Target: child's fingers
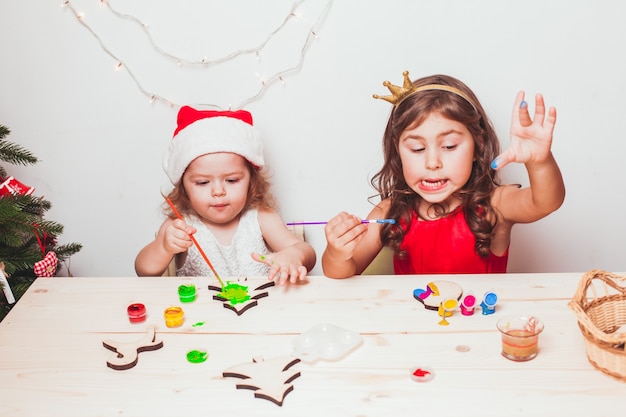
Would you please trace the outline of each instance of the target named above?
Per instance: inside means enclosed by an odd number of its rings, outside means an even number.
[[[531,118],[528,110],[528,106],[526,101],[522,101],[519,105],[519,124],[524,127],[526,127],[530,126],[533,122]],[[535,120],[537,120],[538,116],[536,111],[535,116]]]
[[[171,228],[171,231],[167,231],[163,239],[163,244],[166,251],[173,253],[180,253],[185,251],[191,247],[193,243],[191,239],[189,234],[179,229],[175,228]]]
[[[290,274],[288,268],[281,268],[277,266],[272,266],[269,271],[268,275],[268,279],[275,282],[277,285],[281,285],[285,283],[289,278]]]
[[[299,266],[298,269],[298,276],[294,283],[296,283],[301,281],[305,281],[308,273],[307,268],[304,266]]]
[[[546,106],[543,100],[543,96],[540,94],[535,94],[535,115],[533,120],[530,122],[543,127],[543,123],[546,116]],[[528,125],[522,125],[525,126],[530,126]]]
[[[518,102],[520,97],[519,93],[516,102],[516,109],[519,111],[514,111],[514,122],[517,121],[522,127],[527,127],[534,123],[535,124],[540,126],[553,127],[556,121],[556,109],[552,106],[548,112],[548,116],[546,119],[546,111],[545,102],[542,94],[536,94],[535,99],[535,108],[534,117],[531,118],[528,108],[527,102],[523,100],[523,92],[521,96],[522,100]]]
[[[273,261],[268,256],[259,254],[257,253],[252,253],[251,255],[254,260],[260,263],[263,263],[270,266],[273,265]]]
[[[306,278],[307,269],[303,266],[295,267],[297,266],[286,266],[282,267],[273,275],[270,272],[269,279],[274,281],[278,285],[291,284],[295,284],[302,280]]]
[[[357,239],[367,231],[367,225],[362,224],[361,220],[355,216],[350,216],[344,218],[335,220],[333,223],[329,222],[325,227],[324,231],[328,242],[334,246],[343,246]]]
[[[274,262],[269,255],[263,255],[253,252],[251,255],[254,261],[268,265],[270,268],[268,274],[268,280],[274,281],[278,284],[282,283],[281,279],[281,268],[277,265],[274,264]],[[285,276],[282,280],[287,279],[289,275],[285,274]]]
[[[172,223],[172,226],[177,229],[180,230],[189,235],[194,234],[196,233],[196,229],[194,227],[187,225],[184,221],[179,219],[175,219]]]
[[[270,266],[268,273],[268,279],[280,285],[287,281],[290,277],[290,273],[289,268],[282,267],[274,262],[271,255],[263,255],[256,253],[251,254],[253,260]]]
[[[294,284],[306,278],[307,270],[305,266],[287,265],[280,265],[275,262],[270,255],[263,255],[256,253],[252,253],[251,256],[256,261],[270,266],[268,274],[268,279],[275,282],[278,285],[282,285],[288,283]]]
[[[195,233],[196,229],[192,227],[187,225],[184,221],[176,219],[166,228],[166,236],[169,236],[174,239],[179,240],[190,241],[190,235]]]
[[[513,151],[512,151],[510,147],[509,149],[502,153],[492,161],[491,165],[492,169],[493,169],[497,170],[502,168],[510,163],[515,161],[515,156]]]
[[[512,124],[521,124],[521,117],[523,117],[522,104],[525,103],[524,98],[525,94],[524,91],[519,91],[516,96],[513,107],[512,116]],[[526,109],[527,111],[527,106]]]
[[[553,132],[557,117],[557,112],[555,107],[550,107],[549,112],[548,110],[548,115],[544,124],[544,127],[550,131],[551,132]]]
[[[546,108],[543,96],[540,94],[536,94],[536,105],[535,114],[533,122],[535,124],[542,127],[544,132],[549,132],[551,137],[556,121],[556,107],[550,107],[548,111],[546,117]]]

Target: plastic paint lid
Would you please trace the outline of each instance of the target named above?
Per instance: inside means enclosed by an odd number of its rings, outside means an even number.
[[[497,295],[493,292],[486,292],[484,298],[484,303],[489,306],[495,306],[497,302]]]
[[[461,304],[466,307],[472,307],[475,305],[476,301],[476,297],[472,294],[467,294],[463,299],[462,303]]]
[[[454,310],[457,306],[458,305],[458,301],[457,300],[453,298],[451,298],[444,300],[441,304],[442,308],[448,311]]]

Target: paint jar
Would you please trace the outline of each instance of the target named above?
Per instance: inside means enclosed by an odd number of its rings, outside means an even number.
[[[130,322],[134,324],[141,323],[146,320],[146,309],[144,304],[139,303],[135,303],[127,306],[127,312]]]
[[[448,317],[452,316],[453,312],[456,308],[458,304],[457,300],[453,298],[449,298],[441,302],[438,308],[438,315],[442,317]]]
[[[482,309],[482,315],[489,315],[494,313],[498,298],[497,294],[493,291],[487,291],[484,295],[483,300],[480,305]]]
[[[538,352],[538,342],[539,334],[544,330],[544,325],[542,321],[532,316],[527,317],[523,316],[511,316],[501,318],[497,323],[497,329],[501,332],[502,340],[502,356],[513,361],[527,361],[536,357]]]
[[[178,288],[178,292],[179,298],[181,302],[186,303],[195,301],[196,297],[196,289],[195,285],[180,285]]]
[[[474,310],[476,305],[476,298],[474,294],[470,292],[467,293],[467,294],[463,296],[460,306],[460,310],[462,315],[469,316],[474,314]]]
[[[166,326],[170,328],[179,327],[183,324],[184,318],[184,310],[180,307],[169,307],[164,311],[164,315]]]

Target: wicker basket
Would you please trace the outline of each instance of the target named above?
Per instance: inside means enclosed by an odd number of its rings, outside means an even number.
[[[590,363],[602,372],[620,380],[626,383],[626,328],[618,329],[626,324],[626,277],[619,276],[602,270],[593,270],[584,274],[580,281],[577,291],[569,306],[577,315],[579,326],[584,337],[587,356]]]

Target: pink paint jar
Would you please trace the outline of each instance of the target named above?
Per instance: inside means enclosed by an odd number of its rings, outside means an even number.
[[[462,315],[469,316],[474,314],[474,310],[476,306],[476,298],[473,293],[467,293],[462,299],[460,306],[460,308]]]

